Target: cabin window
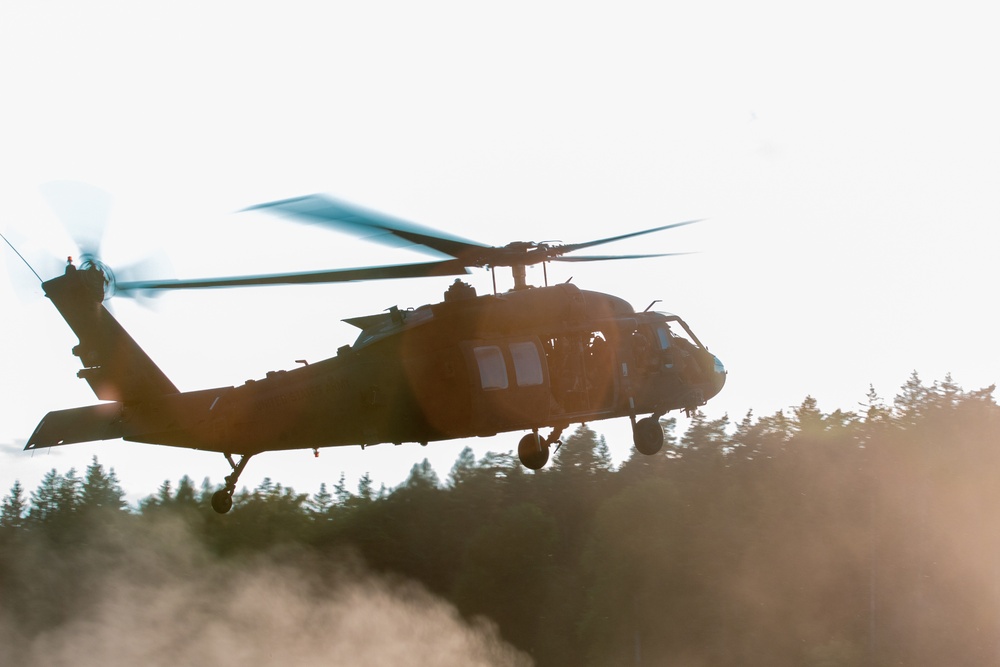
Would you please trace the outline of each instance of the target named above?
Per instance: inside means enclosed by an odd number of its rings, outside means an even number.
[[[482,389],[490,390],[507,389],[508,383],[507,370],[501,349],[496,346],[483,346],[473,348],[479,370]]]
[[[509,345],[515,371],[516,383],[520,387],[543,385],[544,379],[541,361],[537,347],[534,342],[516,342]]]

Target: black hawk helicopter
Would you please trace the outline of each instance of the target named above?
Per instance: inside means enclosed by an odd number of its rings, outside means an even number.
[[[111,439],[223,452],[232,470],[211,503],[219,514],[230,511],[237,481],[251,457],[265,451],[350,445],[435,441],[527,430],[518,443],[519,460],[536,471],[547,463],[550,448],[570,424],[619,417],[630,418],[637,450],[652,455],[661,449],[664,435],[658,419],[671,410],[692,411],[720,392],[727,372],[679,316],[649,310],[637,312],[622,298],[565,284],[534,286],[526,284],[526,266],[558,261],[594,261],[666,256],[658,255],[566,256],[575,251],[688,224],[683,222],[576,244],[516,242],[500,247],[479,244],[318,194],[251,207],[387,243],[418,245],[441,253],[449,259],[425,263],[195,280],[119,280],[99,258],[99,241],[82,244],[78,266],[69,260],[62,275],[42,283],[43,290],[78,337],[73,352],[83,363],[78,375],[87,381],[102,403],[47,413],[28,440],[25,450]],[[103,305],[112,294],[142,291],[335,282],[467,274],[472,266],[493,270],[494,294],[477,295],[476,289],[457,278],[438,303],[344,320],[361,330],[355,343],[340,347],[333,358],[287,370],[276,370],[241,385],[182,392],[164,374]],[[514,289],[497,293],[495,268],[512,268]]]

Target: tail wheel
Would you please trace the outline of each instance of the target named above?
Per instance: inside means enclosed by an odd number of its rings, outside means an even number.
[[[644,455],[653,455],[659,452],[662,447],[664,439],[664,434],[658,419],[652,417],[648,417],[637,421],[633,429],[634,443],[637,450]]]
[[[518,445],[518,455],[521,462],[525,467],[534,470],[538,470],[544,467],[548,460],[549,456],[549,446],[536,432],[528,434],[521,438]]]

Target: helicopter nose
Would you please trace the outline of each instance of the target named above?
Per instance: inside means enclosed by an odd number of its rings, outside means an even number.
[[[712,386],[714,390],[712,396],[717,395],[722,389],[726,382],[727,372],[722,362],[718,357],[713,355],[714,364],[711,379]]]

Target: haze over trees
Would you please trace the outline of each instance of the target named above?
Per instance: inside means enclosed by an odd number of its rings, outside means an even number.
[[[518,649],[503,650],[485,640],[484,664],[594,665],[803,665],[817,667],[860,665],[985,665],[1000,662],[1000,487],[1000,412],[989,388],[966,392],[949,378],[927,385],[914,373],[889,402],[871,392],[858,411],[823,413],[813,398],[773,415],[710,419],[698,413],[682,434],[665,418],[667,442],[656,456],[635,455],[615,469],[602,437],[584,425],[566,437],[547,468],[535,474],[523,469],[513,455],[464,450],[444,480],[424,461],[397,489],[376,489],[366,476],[356,490],[337,479],[308,496],[271,480],[237,494],[232,513],[219,517],[209,507],[215,485],[182,478],[129,508],[118,478],[95,458],[85,472],[52,470],[33,492],[15,483],[0,505],[0,663],[14,664],[108,606],[122,604],[121,581],[185,580],[207,570],[254,587],[262,582],[261,561],[280,567],[288,581],[309,582],[304,597],[337,598],[348,580],[372,577],[404,588],[418,581],[423,596],[449,602],[472,631]],[[128,584],[145,605],[158,605],[157,589]],[[205,604],[180,600],[180,615],[206,615]],[[421,640],[432,645],[443,638],[431,633]],[[177,648],[163,641],[164,658]]]

